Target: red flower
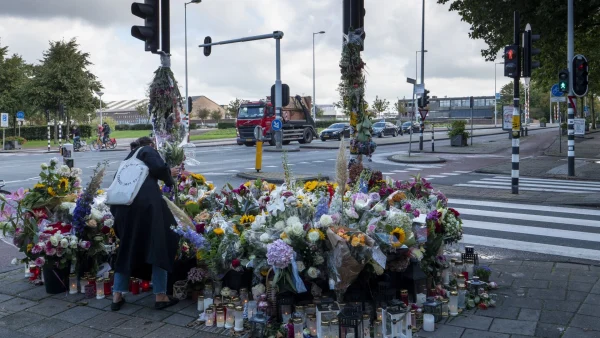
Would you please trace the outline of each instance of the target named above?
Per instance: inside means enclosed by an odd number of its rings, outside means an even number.
[[[479,303],[478,307],[483,310],[485,310],[489,307],[484,303]]]
[[[68,233],[71,231],[72,227],[70,224],[67,224],[63,225],[62,222],[57,222],[48,226],[52,228],[52,230],[47,230],[43,232],[47,234],[53,235],[57,233],[63,234]]]
[[[452,213],[453,213],[455,217],[459,217],[460,215],[460,213],[453,208],[449,208],[448,210]]]
[[[102,233],[106,235],[106,234],[110,233],[110,227],[106,226],[103,226],[101,230]]]
[[[47,213],[45,208],[37,208],[32,210],[35,217],[36,217],[41,220],[42,219],[47,219],[48,217]]]
[[[202,234],[204,233],[205,229],[205,224],[204,222],[200,222],[195,224],[196,232]]]
[[[241,263],[239,259],[233,259],[231,264],[233,268],[235,268],[239,267]]]

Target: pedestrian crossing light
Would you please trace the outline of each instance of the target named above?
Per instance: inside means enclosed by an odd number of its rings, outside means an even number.
[[[558,81],[560,91],[564,93],[568,93],[569,91],[569,73],[567,69],[565,69],[559,72],[559,83]]]
[[[419,108],[426,108],[429,104],[429,95],[430,91],[426,89],[425,89],[423,94],[419,100],[418,104]]]
[[[515,45],[509,45],[505,47],[504,58],[504,76],[513,78],[517,78],[520,74],[520,63],[519,46]]]

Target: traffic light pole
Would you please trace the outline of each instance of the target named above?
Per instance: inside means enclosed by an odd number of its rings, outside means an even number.
[[[512,127],[512,163],[511,178],[512,194],[519,194],[519,165],[520,127],[519,96],[520,70],[518,65],[516,75],[513,80],[513,104]],[[520,19],[519,14],[516,10],[514,13],[514,45],[519,46],[520,44]]]
[[[424,45],[424,40],[425,18],[425,0],[422,0],[422,27],[421,48],[421,86],[422,84],[424,89],[425,88],[424,83],[424,52],[425,54]],[[423,139],[424,123],[421,119],[420,123],[419,146],[419,150],[423,152]]]
[[[568,172],[568,176],[575,176],[575,152],[574,129],[574,108],[571,102],[573,94],[573,81],[569,81],[569,95],[567,105],[568,103]],[[567,61],[569,72],[569,74],[573,74],[574,69],[572,69],[572,62],[574,54],[574,35],[573,4],[573,0],[568,0],[568,36]]]

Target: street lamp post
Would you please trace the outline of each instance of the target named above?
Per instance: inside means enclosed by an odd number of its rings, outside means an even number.
[[[418,53],[422,52],[419,49],[417,52],[416,50],[415,63],[416,61],[415,68],[415,80],[418,79]],[[413,116],[416,116],[416,106],[417,108],[416,99],[416,94],[414,89],[413,91]],[[426,50],[422,51],[425,52],[429,52]],[[411,128],[411,134],[412,132],[412,126]],[[416,84],[415,82],[415,86],[416,88]]]
[[[99,116],[100,120],[100,124],[101,126],[103,121],[102,108],[102,97],[104,93],[100,91],[96,92],[96,93],[100,98],[100,103],[99,101],[100,107]]]
[[[498,62],[500,63],[495,63],[495,78],[494,85],[495,83],[494,96],[495,109],[494,112],[495,112],[494,119],[494,127],[497,127],[497,95],[496,97],[497,91],[496,83],[497,75],[497,70],[496,66],[499,65],[504,64],[504,62]]]
[[[326,33],[324,32],[326,31],[321,31],[317,32],[313,32],[313,103],[312,101],[313,109],[313,117],[316,122],[316,116],[317,110],[316,103],[316,99],[315,70],[315,35],[322,34]]]
[[[187,4],[197,4],[201,2],[201,0],[191,0],[190,2],[184,3],[184,13],[185,47],[185,98],[186,102],[185,115],[187,117],[187,121],[186,126],[188,143],[189,141],[189,128],[190,120],[189,116],[188,97],[188,73],[187,50]]]

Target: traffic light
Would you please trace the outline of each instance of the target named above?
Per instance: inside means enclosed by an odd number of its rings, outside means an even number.
[[[429,90],[425,89],[424,92],[424,93],[419,99],[418,104],[419,108],[426,108],[429,104]]]
[[[211,50],[212,46],[205,46],[203,50],[204,54],[204,55],[208,57],[211,54]],[[208,44],[212,43],[212,39],[210,36],[206,36],[204,40],[204,44]]]
[[[585,96],[588,91],[588,62],[584,55],[576,55],[573,59],[572,67],[573,75],[573,82],[572,86],[573,94],[579,97]]]
[[[363,44],[360,50],[363,51],[364,49],[364,41],[366,37],[366,34],[364,30],[364,18],[366,14],[366,11],[364,7],[364,0],[343,0],[343,34],[348,35],[349,28],[355,29],[362,28],[363,30],[361,37]]]
[[[569,70],[565,69],[559,72],[559,81],[558,83],[560,91],[564,93],[568,93],[569,91]]]
[[[188,97],[187,104],[187,112],[190,113],[191,113],[193,108],[193,104],[192,97]]]
[[[523,77],[531,77],[532,70],[540,67],[540,61],[533,61],[532,57],[539,54],[540,50],[536,48],[533,48],[533,42],[534,42],[540,39],[540,35],[532,34],[531,30],[529,30],[524,32],[523,39]]]
[[[140,3],[133,3],[131,6],[131,10],[132,14],[145,20],[144,26],[132,26],[131,31],[131,35],[136,38],[145,41],[145,51],[150,51],[155,54],[158,50],[160,37],[159,14],[159,0],[144,0],[144,4]]]
[[[509,45],[505,47],[504,58],[504,76],[513,78],[517,78],[520,74],[520,64],[519,45]]]
[[[289,105],[290,91],[289,86],[286,84],[282,84],[282,107],[285,107]],[[276,86],[272,84],[271,91],[271,101],[273,105],[274,107],[276,103]]]

